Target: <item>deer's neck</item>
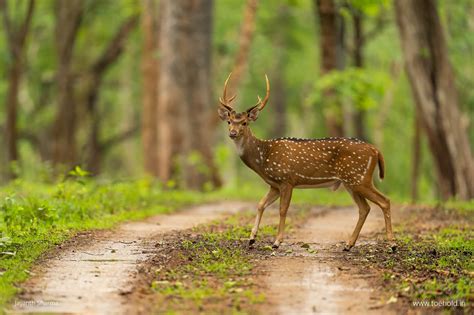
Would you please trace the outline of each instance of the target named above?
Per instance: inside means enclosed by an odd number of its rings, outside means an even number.
[[[238,153],[242,161],[248,166],[254,170],[258,172],[259,165],[260,165],[265,157],[266,153],[264,142],[254,136],[250,128],[247,128],[242,136],[238,139],[234,140],[236,147]]]

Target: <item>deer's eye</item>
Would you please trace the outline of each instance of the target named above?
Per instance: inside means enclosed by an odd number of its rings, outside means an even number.
[[[244,121],[243,126],[246,126],[247,124],[247,122],[245,122]]]

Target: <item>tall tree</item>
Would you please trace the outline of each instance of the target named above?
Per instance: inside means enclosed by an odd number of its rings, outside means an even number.
[[[143,151],[144,164],[145,172],[153,176],[158,176],[158,127],[157,123],[158,97],[158,69],[159,65],[158,58],[159,15],[158,8],[158,4],[156,0],[143,0],[143,13],[142,11],[141,25],[143,36],[143,48],[141,65],[143,81],[142,100],[143,107],[142,116],[141,134]]]
[[[421,160],[421,128],[420,115],[416,109],[415,113],[414,126],[414,131],[412,147],[412,159],[411,182],[411,200],[413,204],[418,200],[418,184],[420,172]]]
[[[253,38],[255,33],[256,15],[258,7],[258,0],[247,0],[244,9],[242,22],[240,27],[239,46],[231,69],[232,73],[232,79],[229,83],[228,90],[230,94],[236,94],[243,79],[246,72],[249,60],[249,55]],[[210,111],[211,129],[215,129],[220,121],[214,109]],[[236,98],[235,104],[239,103],[239,98]]]
[[[8,70],[8,87],[6,101],[6,105],[7,113],[6,117],[5,136],[6,147],[7,177],[10,178],[14,175],[9,167],[11,162],[19,159],[17,146],[18,138],[17,124],[18,104],[18,97],[20,86],[21,78],[24,66],[26,38],[30,27],[34,9],[35,0],[29,0],[26,13],[21,22],[12,21],[8,8],[8,0],[0,0],[0,9],[2,13],[4,29],[6,33],[7,42],[9,50],[11,63]]]
[[[157,122],[158,128],[158,145],[159,149],[158,156],[158,176],[161,181],[166,182],[170,180],[175,173],[174,160],[179,151],[183,134],[182,126],[188,122],[179,119],[184,116],[181,112],[184,107],[185,102],[193,100],[187,100],[183,91],[186,91],[186,81],[184,77],[186,70],[182,59],[186,49],[186,37],[190,31],[188,28],[185,16],[187,12],[182,8],[184,2],[164,0],[161,3],[162,14],[161,15],[162,19],[159,34],[160,65],[158,73],[158,90],[161,91],[158,96]]]
[[[215,111],[214,102],[212,102],[211,90],[212,42],[213,0],[201,0],[195,2],[195,6],[192,8],[191,19],[193,33],[192,37],[195,55],[189,61],[188,67],[189,71],[188,81],[190,96],[193,102],[187,102],[187,111],[186,115],[190,120],[189,129],[187,133],[185,144],[188,155],[199,155],[198,164],[191,160],[187,162],[188,168],[185,176],[188,187],[195,188],[202,188],[206,182],[212,183],[213,187],[219,187],[222,183],[216,166],[213,159],[213,153],[211,148],[212,140],[212,131],[209,127],[207,118],[210,111]]]
[[[448,57],[448,51],[435,0],[395,0],[395,8],[397,21],[406,68],[422,124],[427,135],[431,152],[436,166],[439,190],[442,198],[448,198],[454,196],[464,199],[474,198],[474,163],[467,134],[466,126],[461,123],[463,121],[459,107],[458,94],[455,85],[455,79],[453,69]]]
[[[248,59],[252,41],[254,36],[255,30],[255,20],[258,4],[258,0],[247,0],[245,5],[244,10],[243,18],[240,30],[239,44],[239,48],[237,52],[232,70],[232,80],[229,85],[229,93],[235,93],[238,87],[242,80],[244,74],[247,68],[248,63]]]
[[[343,56],[341,46],[343,35],[342,20],[338,12],[336,4],[334,0],[314,0],[315,4],[316,14],[319,18],[319,25],[321,37],[320,41],[321,59],[321,74],[324,75],[334,70],[340,69],[343,63],[341,59]],[[344,131],[342,117],[343,110],[341,105],[337,100],[332,89],[325,91],[325,102],[327,106],[325,113],[326,124],[328,132],[331,136],[344,136]]]
[[[109,148],[107,146],[114,142],[109,141],[101,142],[100,137],[100,124],[101,120],[97,107],[97,102],[99,98],[100,90],[104,76],[107,71],[118,59],[122,54],[125,48],[126,41],[130,34],[135,28],[138,22],[138,16],[134,15],[125,20],[120,26],[115,34],[105,48],[102,53],[92,65],[87,76],[87,88],[85,92],[86,98],[86,108],[91,118],[91,125],[88,144],[89,148],[87,164],[87,169],[94,174],[100,173],[101,163],[104,151]],[[114,137],[122,139],[134,134],[136,130],[135,126],[132,126],[131,129],[125,131],[119,136]]]
[[[365,62],[364,53],[365,47],[368,41],[373,39],[384,30],[386,23],[385,17],[387,13],[385,12],[383,2],[371,2],[356,0],[345,1],[343,5],[348,8],[352,21],[352,47],[351,51],[352,57],[352,63],[354,67],[361,69],[365,67]],[[360,106],[360,104],[354,108],[353,120],[355,136],[360,139],[369,140],[365,126],[366,122],[366,109]],[[371,29],[367,30],[365,26],[369,16],[368,12],[371,12],[372,18],[374,12],[378,12],[378,15],[374,21],[375,22]]]
[[[355,8],[352,8],[351,13],[352,13],[353,29],[353,62],[355,67],[360,68],[364,66],[363,52],[364,46],[364,37],[363,33],[364,17],[361,11]],[[364,124],[365,122],[365,109],[358,107],[355,110],[354,120],[355,132],[356,137],[360,139],[367,140],[367,137]]]
[[[286,108],[287,98],[287,88],[285,80],[285,67],[288,62],[288,47],[291,45],[297,45],[296,41],[292,39],[292,31],[278,29],[272,33],[272,38],[275,49],[273,69],[271,73],[272,91],[273,96],[272,111],[273,116],[272,121],[271,136],[277,138],[282,137],[286,134],[287,124],[287,112]],[[289,28],[294,25],[294,21],[290,11],[288,4],[280,4],[275,15],[275,19],[270,21],[270,28],[274,30],[274,25],[285,25]]]
[[[83,11],[84,0],[70,0],[68,1],[56,0],[56,18],[55,33],[57,60],[58,63],[56,76],[57,88],[57,111],[53,128],[53,163],[56,165],[63,165],[69,167],[76,163],[76,104],[75,104],[73,83],[74,79],[71,67],[74,47]]]
[[[190,2],[169,0],[164,2],[159,41],[160,54],[158,111],[159,125],[159,178],[166,181],[171,178],[173,171],[173,164],[179,162],[185,184],[188,188],[202,188],[206,182],[213,182],[216,186],[220,182],[216,168],[213,163],[208,122],[206,118],[211,101],[210,95],[211,87],[210,73],[211,57],[212,12],[213,0],[198,0]]]

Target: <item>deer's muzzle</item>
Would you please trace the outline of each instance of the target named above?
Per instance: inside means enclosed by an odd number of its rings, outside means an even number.
[[[229,132],[229,136],[232,140],[233,139],[237,138],[238,134],[238,132],[234,130],[233,130]]]

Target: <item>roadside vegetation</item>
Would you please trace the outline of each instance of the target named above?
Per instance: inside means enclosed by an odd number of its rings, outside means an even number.
[[[382,308],[389,304],[396,303],[395,309],[401,312],[429,306],[426,310],[468,313],[473,309],[474,266],[473,262],[474,234],[472,230],[474,202],[458,202],[450,201],[443,205],[433,206],[397,206],[401,219],[395,224],[398,246],[396,252],[389,249],[384,242],[361,243],[349,253],[337,257],[345,262],[349,261],[361,268],[375,273],[379,283],[385,290],[381,294],[383,303],[378,306]],[[264,259],[276,259],[283,256],[291,256],[307,244],[292,245],[287,251],[275,251],[269,246],[276,232],[274,224],[261,229],[257,246],[253,251],[247,249],[247,240],[253,218],[253,213],[237,214],[227,220],[198,228],[167,241],[161,252],[168,255],[158,254],[150,267],[152,277],[151,288],[156,294],[154,300],[158,311],[171,310],[178,312],[223,312],[225,307],[231,307],[232,312],[258,312],[260,303],[265,302],[265,296],[252,276],[252,270]],[[293,216],[288,233],[304,220],[306,212],[300,205],[298,214]],[[379,235],[368,238],[385,239],[382,226]],[[307,248],[309,254],[315,252]]]
[[[41,184],[18,180],[12,182],[0,191],[1,200],[0,205],[0,305],[4,305],[17,291],[17,284],[28,277],[30,266],[46,251],[72,237],[79,231],[94,229],[110,228],[122,221],[142,219],[153,214],[169,212],[186,205],[215,200],[216,196],[187,191],[171,190],[166,190],[148,180],[140,180],[127,182],[101,183],[80,177],[73,178],[56,184]]]
[[[473,309],[474,295],[474,265],[473,261],[474,245],[473,219],[474,202],[451,202],[433,207],[412,206],[402,210],[403,220],[395,225],[399,247],[394,253],[379,245],[367,244],[355,248],[355,255],[351,256],[351,260],[358,264],[370,265],[380,272],[380,280],[391,297],[387,300],[391,303],[400,299],[407,307],[419,307],[426,303],[436,302],[438,306],[430,309],[445,309],[453,312],[452,304],[456,303],[460,310],[467,313]]]
[[[151,287],[154,294],[154,304],[157,312],[193,313],[197,312],[216,313],[237,313],[243,311],[247,313],[255,313],[259,303],[265,302],[265,295],[257,290],[259,284],[252,278],[252,270],[262,257],[275,255],[274,249],[270,246],[276,232],[276,225],[263,225],[259,231],[259,240],[254,248],[248,249],[248,238],[254,217],[254,212],[245,212],[231,217],[223,221],[201,226],[192,230],[191,233],[184,233],[169,239],[163,244],[149,267],[151,276]],[[299,211],[289,220],[288,231],[291,232],[295,225],[305,217],[307,207],[301,207]],[[176,251],[171,255],[165,255],[172,251]]]
[[[228,187],[214,192],[181,190],[174,188],[172,183],[164,186],[150,179],[119,181],[110,181],[90,178],[87,172],[77,167],[65,178],[55,181],[33,181],[16,179],[0,189],[0,307],[6,304],[18,291],[18,285],[29,277],[32,264],[44,253],[71,238],[79,232],[88,230],[110,228],[121,222],[142,219],[152,215],[171,212],[188,205],[224,200],[248,200],[256,203],[259,198],[265,194],[266,187],[262,185],[240,185],[238,189],[234,187]],[[335,195],[326,191],[306,191],[295,193],[295,205],[313,202],[338,205],[350,203],[350,199],[341,193]],[[247,238],[250,228],[240,229],[236,227],[233,231],[238,237]],[[220,240],[215,239],[213,245],[216,249]],[[217,237],[218,233],[207,235],[211,237]]]
[[[57,182],[43,183],[18,179],[0,189],[0,305],[5,305],[18,291],[18,285],[29,277],[32,264],[43,254],[82,231],[109,228],[123,221],[142,219],[151,215],[170,212],[187,205],[223,200],[248,200],[256,203],[266,190],[264,185],[246,184],[211,192],[197,192],[178,190],[169,185],[164,187],[149,179],[126,181],[108,181],[89,178],[86,172],[77,167],[68,177]],[[395,225],[400,248],[393,254],[381,245],[368,244],[355,247],[350,257],[362,257],[379,271],[381,281],[391,295],[409,306],[414,300],[461,300],[472,305],[474,236],[472,230],[474,203],[450,201],[443,205],[411,206],[402,206],[402,219]],[[163,309],[219,310],[223,305],[230,305],[234,311],[254,309],[265,297],[256,291],[249,275],[257,260],[263,256],[271,256],[272,250],[269,245],[276,232],[274,225],[261,227],[257,249],[249,252],[247,248],[247,240],[253,220],[253,208],[247,213],[235,215],[222,222],[217,222],[181,234],[180,238],[163,245],[164,252],[179,243],[178,248],[171,250],[165,261],[160,258],[148,267],[152,271],[151,287],[160,303],[153,303]],[[352,201],[346,191],[331,192],[327,190],[297,190],[293,196],[294,203],[288,233],[304,215],[305,204],[321,204],[337,206],[351,205]]]

